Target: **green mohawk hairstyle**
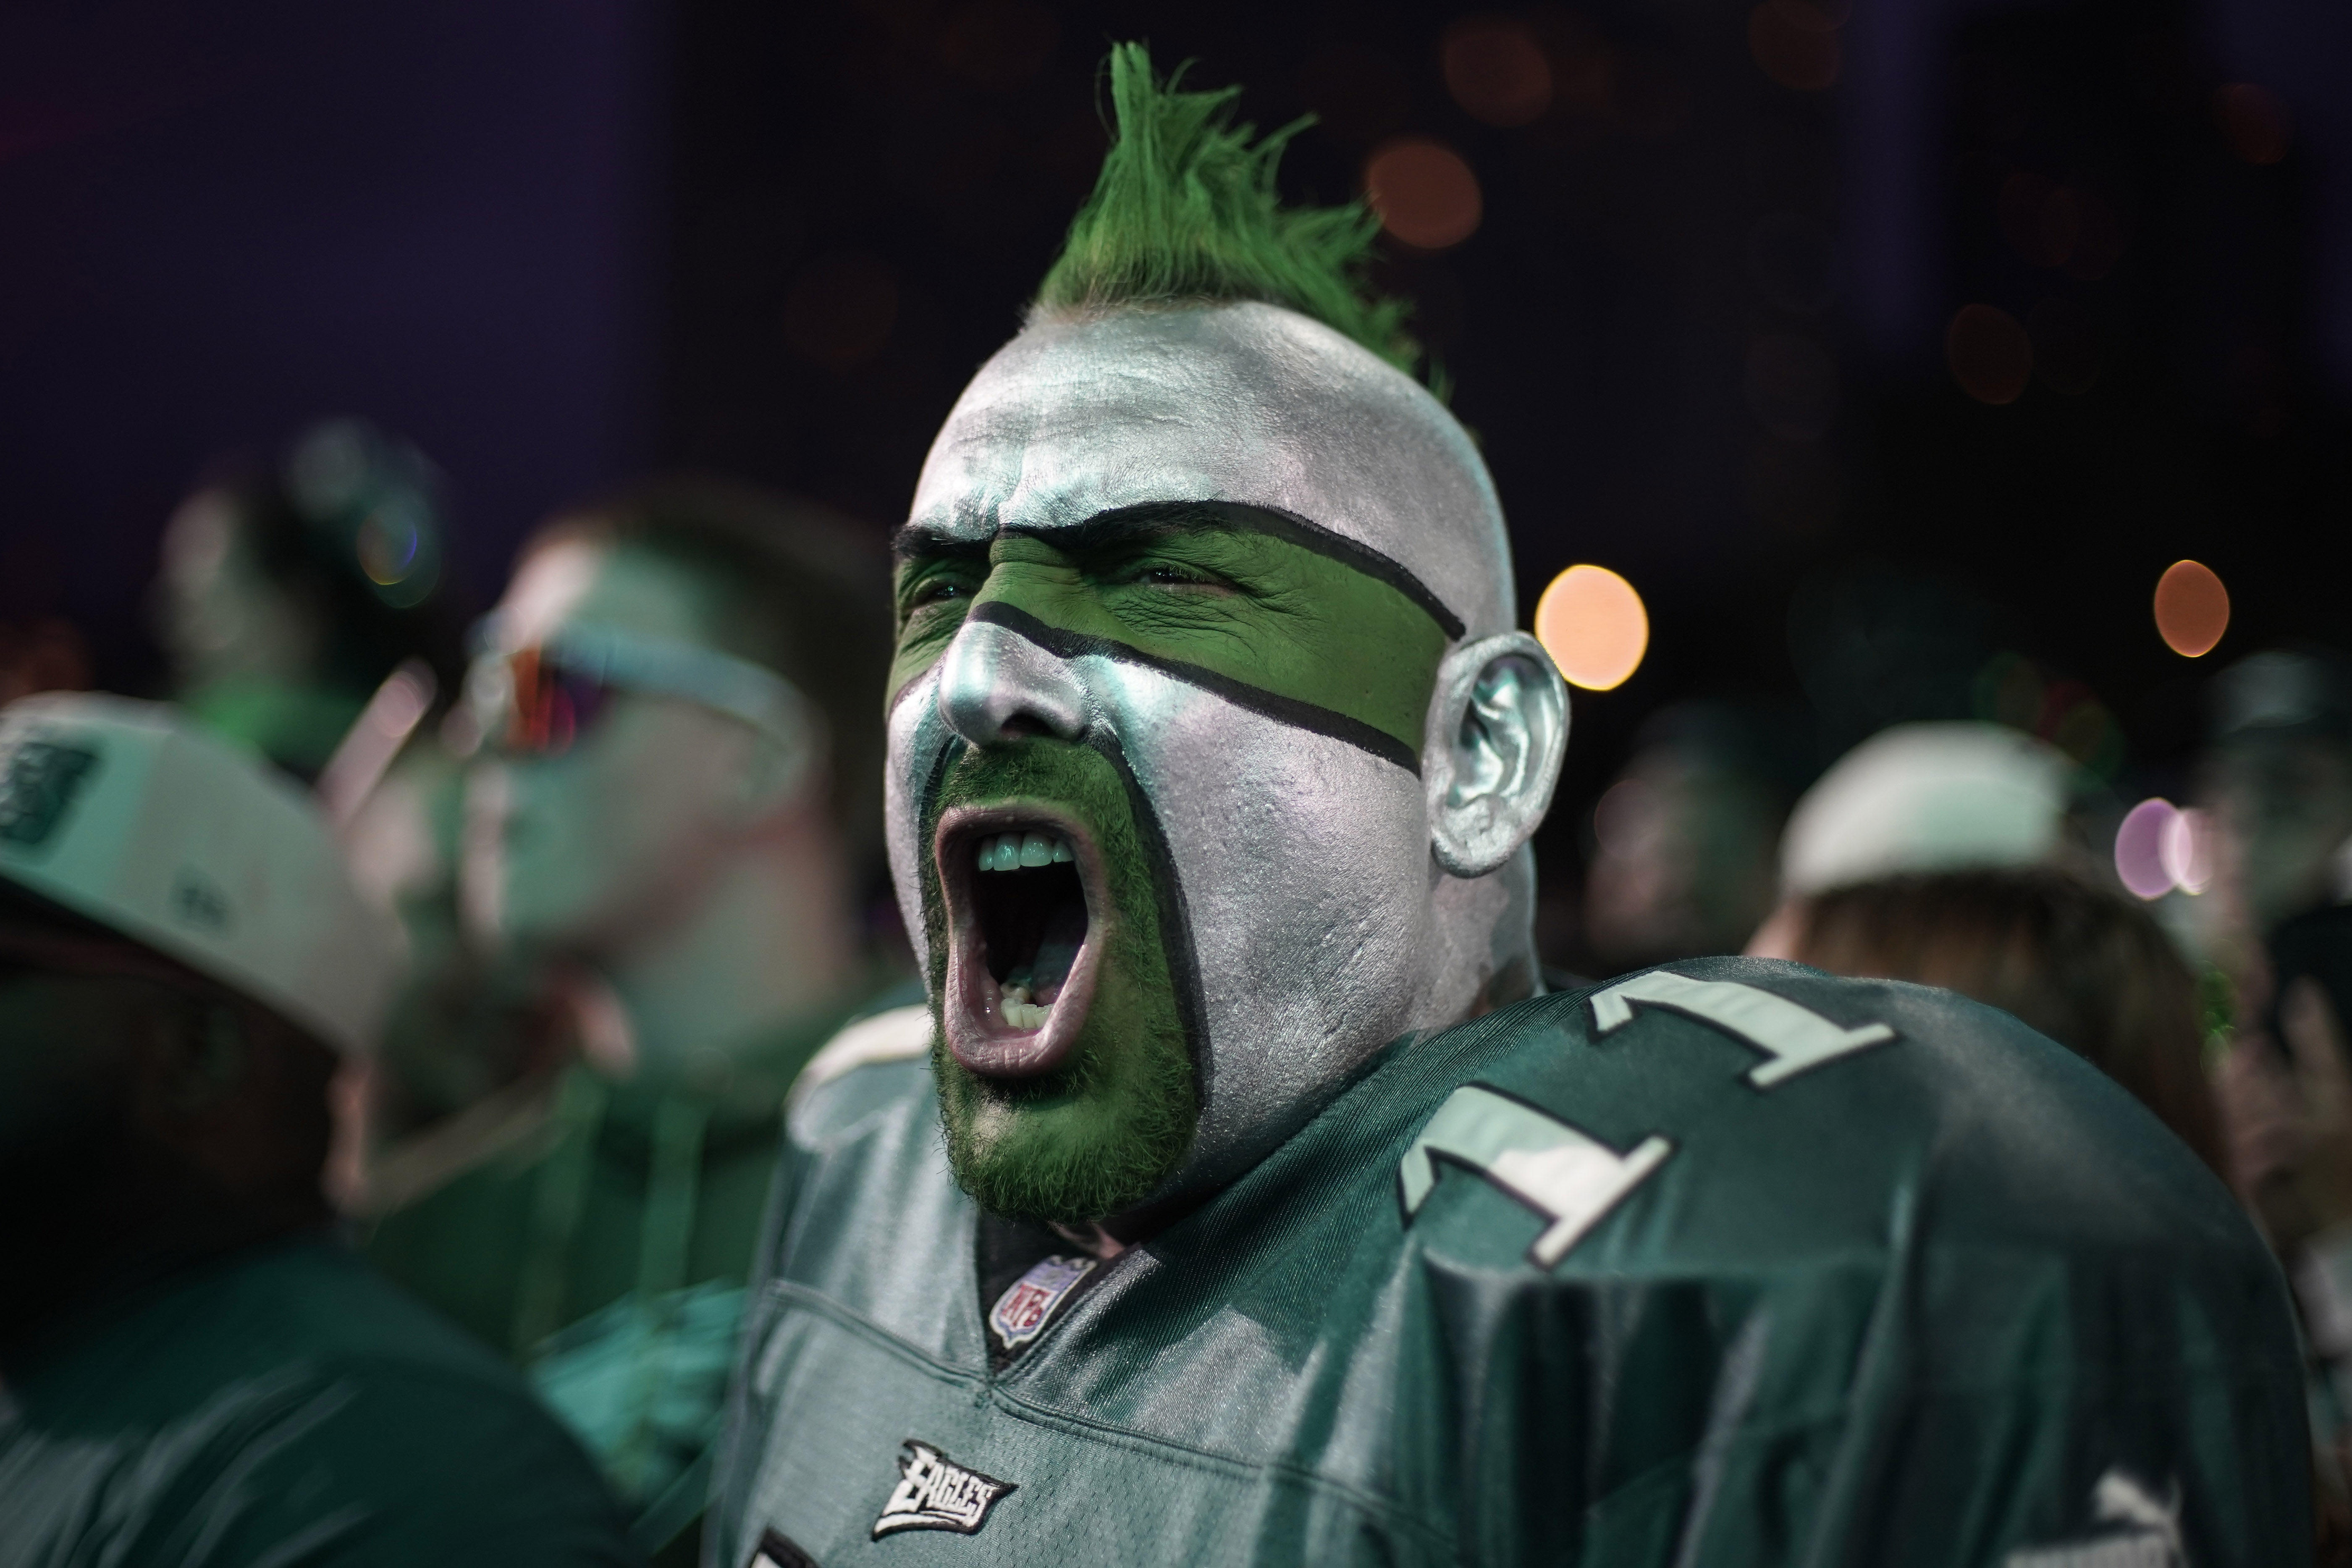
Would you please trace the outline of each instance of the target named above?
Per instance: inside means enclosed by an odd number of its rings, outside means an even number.
[[[1373,294],[1363,278],[1380,223],[1360,201],[1339,207],[1284,208],[1276,190],[1276,166],[1289,140],[1313,121],[1306,117],[1258,141],[1254,125],[1232,123],[1241,89],[1180,91],[1182,67],[1164,83],[1155,77],[1144,44],[1114,45],[1108,62],[1115,120],[1113,138],[1094,191],[1073,222],[1065,247],[1041,286],[1033,311],[1043,316],[1110,309],[1251,300],[1279,305],[1327,324],[1410,374],[1421,353],[1403,329],[1407,304]]]

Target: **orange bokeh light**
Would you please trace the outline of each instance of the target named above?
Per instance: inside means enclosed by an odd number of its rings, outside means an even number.
[[[1836,83],[1843,65],[1836,27],[1843,18],[1842,10],[1796,0],[1768,0],[1750,14],[1748,31],[1751,52],[1759,67],[1775,82],[1796,90],[1818,91]]]
[[[1578,564],[1566,569],[1545,589],[1535,615],[1535,634],[1569,683],[1590,690],[1609,690],[1622,684],[1634,673],[1645,654],[1649,635],[1648,615],[1641,598],[1626,578],[1600,565]]]
[[[837,253],[812,262],[793,283],[783,302],[782,325],[786,343],[802,358],[830,369],[845,370],[873,357],[887,342],[896,323],[898,298],[896,281],[881,262],[856,253]]]
[[[1520,126],[1540,119],[1549,108],[1554,92],[1550,66],[1540,46],[1524,25],[1505,18],[1486,17],[1459,21],[1448,28],[1442,46],[1442,65],[1447,86],[1457,102],[1475,119],[1498,127]]]
[[[2200,657],[2220,644],[2230,619],[2230,599],[2221,580],[2211,569],[2194,560],[2180,560],[2167,569],[2160,578],[2154,593],[2153,612],[2159,635],[2169,648],[2186,658]]]
[[[2009,404],[2023,394],[2033,369],[2032,344],[2024,328],[2005,311],[1988,304],[1972,304],[1960,309],[1948,327],[1946,342],[1948,364],[1957,382],[1971,398],[1993,405]]]
[[[2245,162],[2258,165],[2275,163],[2284,159],[2293,142],[2293,123],[2285,102],[2277,94],[2255,83],[2231,83],[2218,89],[2214,96],[2214,113],[2226,141]]]
[[[1478,227],[1483,209],[1481,191],[1473,171],[1458,154],[1439,143],[1416,137],[1395,140],[1376,151],[1365,165],[1365,182],[1369,202],[1390,236],[1420,250],[1443,250],[1465,239]]]

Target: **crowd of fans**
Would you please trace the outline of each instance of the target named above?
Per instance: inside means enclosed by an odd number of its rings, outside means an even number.
[[[1476,444],[1414,372],[1402,304],[1365,294],[1370,216],[1280,209],[1269,142],[1124,44],[1106,67],[1118,127],[1099,183],[1013,341],[979,373],[939,436],[893,555],[820,506],[704,479],[647,481],[566,508],[526,539],[493,610],[466,629],[450,608],[442,476],[404,439],[349,419],[202,478],[164,527],[152,599],[170,701],[82,692],[69,636],[27,632],[0,703],[0,1566],[686,1563],[793,1568],[856,1550],[917,1555],[982,1532],[989,1554],[1585,1563],[1976,1562],[2037,1568],[2352,1556],[2352,668],[2322,648],[2264,651],[2218,674],[2189,811],[2164,805],[2170,892],[2126,886],[2110,788],[2053,745],[1990,721],[1894,723],[1809,779],[1770,719],[1706,702],[1657,715],[1592,813],[1577,981],[1537,948],[1535,848],[1567,743],[1567,689],[1544,645],[1519,629],[1507,531]]]
[[[174,706],[51,693],[1,711],[0,886],[0,1221],[14,1231],[0,1284],[0,1534],[52,1508],[96,1510],[51,1530],[141,1563],[192,1540],[381,1539],[410,1563],[461,1536],[526,1562],[693,1561],[783,1101],[799,1070],[845,1024],[920,995],[903,946],[877,921],[879,691],[890,638],[881,561],[822,509],[712,483],[648,484],[567,510],[530,538],[462,667],[427,573],[438,546],[431,467],[394,438],[345,423],[314,430],[276,468],[227,470],[199,487],[166,531],[157,604],[178,685]],[[1731,950],[1955,991],[2013,1016],[2112,1078],[2241,1196],[2296,1284],[2309,1350],[2323,1535],[2341,1536],[2352,1405],[2352,688],[2330,655],[2264,653],[2220,677],[2201,783],[2212,885],[2172,920],[2119,888],[2095,838],[2113,819],[2097,784],[2049,745],[1988,723],[1898,725],[1855,748],[1784,814],[1719,712],[1686,709],[1651,727],[1602,808],[1589,920],[1618,957],[1643,963]],[[405,679],[415,694],[356,784],[322,807],[305,797]],[[79,1493],[58,1478],[96,1464],[147,1479]]]

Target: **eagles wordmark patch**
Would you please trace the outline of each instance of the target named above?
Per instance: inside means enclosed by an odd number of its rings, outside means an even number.
[[[971,1534],[981,1530],[993,1506],[1017,1487],[956,1464],[929,1444],[908,1438],[898,1461],[901,1477],[872,1526],[872,1538],[908,1529],[939,1529]]]
[[[1020,1348],[1041,1333],[1058,1309],[1097,1264],[1096,1258],[1055,1257],[1038,1261],[997,1300],[989,1315],[989,1326],[1005,1351]]]

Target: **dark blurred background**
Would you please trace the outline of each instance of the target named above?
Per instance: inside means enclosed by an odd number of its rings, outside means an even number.
[[[446,474],[451,597],[477,609],[497,593],[519,537],[551,508],[650,467],[714,469],[822,498],[883,531],[901,514],[929,437],[971,370],[1010,333],[1092,178],[1103,142],[1096,70],[1109,41],[1139,37],[1203,85],[1245,84],[1244,114],[1266,128],[1315,113],[1284,166],[1295,197],[1335,202],[1382,183],[1392,234],[1381,280],[1404,295],[1491,462],[1516,533],[1524,604],[1576,561],[1621,571],[1648,601],[1651,654],[1621,689],[1580,696],[1562,805],[1544,835],[1548,945],[1573,960],[1584,947],[1573,893],[1593,852],[1593,805],[1646,723],[1707,713],[1785,793],[1872,729],[1901,718],[1991,717],[2051,738],[2124,792],[2179,788],[2211,665],[2291,638],[2343,643],[2352,506],[2352,8],[2321,0],[1621,0],[1476,11],[1448,5],[1092,5],[1043,1],[360,0],[342,5],[137,0],[0,12],[0,665],[143,693],[163,683],[149,606],[159,532],[180,495],[222,453],[272,453],[313,416],[357,414],[412,438]],[[2218,570],[2234,606],[2222,647],[2193,663],[2167,650],[2149,616],[2158,574],[2185,555]]]

